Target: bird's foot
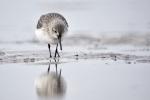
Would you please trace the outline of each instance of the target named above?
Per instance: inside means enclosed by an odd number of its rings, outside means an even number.
[[[60,57],[58,50],[56,49],[54,58],[55,58],[57,57],[55,56]]]
[[[50,58],[52,58],[52,55],[50,55]]]

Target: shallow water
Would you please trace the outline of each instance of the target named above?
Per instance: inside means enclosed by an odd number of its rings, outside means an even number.
[[[61,78],[62,76],[65,82],[65,92],[59,98],[59,99],[64,100],[70,100],[70,99],[74,100],[78,99],[79,100],[84,100],[82,99],[90,100],[92,99],[97,100],[101,99],[106,100],[121,100],[119,99],[126,100],[144,100],[149,100],[150,96],[149,97],[150,89],[149,87],[150,81],[149,77],[150,73],[150,69],[149,64],[145,63],[146,64],[125,64],[121,62],[116,62],[96,60],[83,60],[85,61],[81,61],[65,63],[58,64],[57,67],[58,73],[61,68]],[[0,90],[1,94],[0,95],[0,99],[6,100],[13,99],[11,100],[20,99],[25,100],[30,99],[34,100],[47,99],[56,99],[57,96],[52,98],[51,96],[42,96],[42,97],[37,94],[35,84],[35,80],[40,77],[43,73],[47,73],[48,68],[49,64],[42,64],[5,64],[1,65],[0,72],[0,77],[1,81]],[[51,64],[50,73],[55,72],[56,67],[55,64]]]

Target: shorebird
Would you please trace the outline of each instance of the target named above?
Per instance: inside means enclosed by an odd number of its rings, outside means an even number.
[[[62,50],[62,46],[61,41],[63,36],[68,30],[68,24],[66,20],[61,14],[55,13],[48,13],[43,15],[42,15],[38,21],[35,33],[37,37],[39,40],[44,42],[48,44],[49,54],[50,54],[50,58],[52,57],[51,52],[51,45],[55,44],[56,46],[54,58],[55,57],[58,55],[59,58],[60,56],[58,50],[58,45],[60,45],[60,50]]]

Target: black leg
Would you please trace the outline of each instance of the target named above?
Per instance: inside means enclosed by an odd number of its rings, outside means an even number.
[[[55,64],[56,72],[57,75],[57,63],[58,63],[54,57]]]
[[[49,73],[50,69],[50,61],[49,64],[47,72]]]
[[[60,57],[58,50],[58,45],[57,43],[57,48],[56,49],[58,57]]]
[[[56,75],[57,73],[57,63],[55,64],[56,70]]]
[[[58,44],[57,42],[55,53],[55,59],[58,54],[58,57],[60,57],[58,50]]]
[[[62,50],[61,38],[60,36],[59,42],[60,46],[60,50]]]
[[[47,71],[49,74],[50,70],[51,60],[50,59],[48,69]]]
[[[61,76],[61,68],[59,74],[59,80]]]
[[[50,59],[52,57],[51,53],[50,44],[48,44],[49,51],[50,55]]]

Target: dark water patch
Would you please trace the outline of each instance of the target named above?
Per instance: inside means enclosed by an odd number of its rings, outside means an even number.
[[[136,60],[137,62],[142,63],[150,63],[150,59],[139,59],[141,60]]]
[[[0,56],[4,56],[5,54],[5,52],[1,51],[0,52]]]

